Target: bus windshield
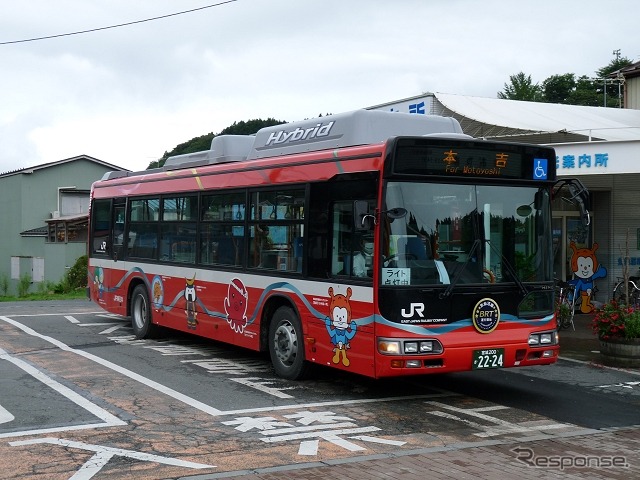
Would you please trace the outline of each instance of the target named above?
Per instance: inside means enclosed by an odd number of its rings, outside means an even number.
[[[404,208],[408,212],[403,218],[391,218],[383,214],[381,220],[383,229],[381,285],[458,285],[484,283],[507,283],[514,282],[522,287],[525,282],[552,282],[551,232],[544,228],[550,224],[550,203],[548,189],[534,187],[389,181],[386,186],[385,209]]]

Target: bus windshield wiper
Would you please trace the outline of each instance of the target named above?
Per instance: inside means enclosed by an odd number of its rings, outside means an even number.
[[[522,281],[519,277],[515,269],[505,256],[504,254],[497,250],[497,248],[493,246],[492,242],[489,240],[485,240],[493,252],[500,256],[504,266],[512,278],[519,288],[522,294],[526,295],[529,293],[526,287]]]

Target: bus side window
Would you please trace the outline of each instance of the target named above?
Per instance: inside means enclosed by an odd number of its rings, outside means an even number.
[[[91,254],[105,255],[110,253],[109,236],[109,231],[111,227],[110,217],[111,209],[111,202],[108,200],[96,200],[93,206],[91,223],[92,235]]]
[[[125,219],[125,203],[114,206],[114,220],[113,243],[113,251],[112,255],[115,260],[122,259],[124,251]]]

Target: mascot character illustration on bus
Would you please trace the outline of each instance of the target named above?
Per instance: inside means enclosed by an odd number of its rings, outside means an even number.
[[[594,280],[601,278],[606,277],[607,271],[605,267],[600,265],[596,257],[595,253],[598,248],[598,244],[594,243],[591,249],[585,248],[578,248],[573,240],[569,247],[574,251],[571,260],[571,269],[576,278],[568,281],[575,287],[576,303],[581,313],[590,313],[594,311],[595,307],[591,301],[591,297],[594,287]]]
[[[185,312],[187,319],[187,327],[190,329],[196,329],[198,321],[197,321],[196,298],[197,297],[195,285],[195,273],[193,279],[185,279],[186,283],[184,292],[184,296],[186,303]]]
[[[248,290],[240,279],[234,278],[228,286],[228,293],[224,303],[224,307],[227,317],[227,321],[232,330],[237,333],[243,333],[248,321],[246,313],[247,313]]]
[[[349,300],[352,294],[352,289],[348,287],[346,296],[341,294],[334,294],[334,289],[331,287],[327,290],[331,298],[329,308],[331,318],[325,318],[325,325],[334,346],[333,350],[334,354],[332,360],[334,364],[340,363],[340,357],[342,357],[342,363],[346,368],[351,364],[348,358],[347,351],[350,347],[349,341],[355,337],[357,327],[356,322],[352,320],[351,307]]]

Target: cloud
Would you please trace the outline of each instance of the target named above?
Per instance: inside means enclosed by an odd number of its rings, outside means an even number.
[[[634,18],[635,0],[620,0],[615,18],[606,16],[600,1],[586,0],[519,2],[517,8],[508,0],[446,0],[389,2],[381,0],[325,0],[318,2],[279,0],[241,0],[191,13],[119,28],[34,42],[0,45],[3,73],[0,77],[0,91],[5,92],[0,107],[0,172],[84,154],[138,171],[179,143],[209,132],[216,133],[236,121],[270,117],[290,121],[360,108],[431,91],[494,97],[511,75],[523,70],[539,83],[550,75],[570,72],[589,75],[610,62],[614,48],[632,60],[638,60]],[[141,0],[134,2],[126,0],[36,0],[5,5],[0,22],[0,42],[105,27],[213,4],[205,0]]]

